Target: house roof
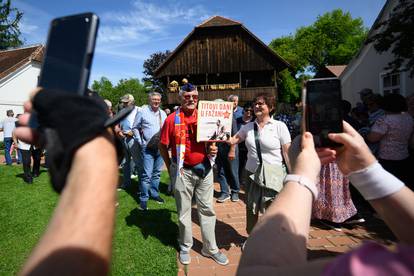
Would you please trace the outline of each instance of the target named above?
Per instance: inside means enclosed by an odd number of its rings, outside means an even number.
[[[42,62],[43,58],[44,50],[44,46],[40,45],[36,45],[19,48],[2,51],[0,51],[0,79],[2,79],[11,73],[17,70],[31,61]]]
[[[213,16],[209,18],[200,24],[195,27],[199,28],[212,27],[229,26],[242,25],[240,22],[227,18],[220,16],[216,15],[218,16]]]
[[[192,37],[197,31],[209,28],[226,27],[237,26],[247,33],[270,54],[272,58],[278,60],[282,64],[283,64],[285,68],[291,68],[291,65],[274,51],[271,49],[257,37],[252,33],[241,23],[237,21],[231,19],[216,15],[216,16],[211,17],[195,27],[176,48],[171,53],[159,66],[154,72],[154,76],[159,76],[163,69],[176,55]]]
[[[328,70],[337,77],[341,76],[340,75],[345,69],[347,65],[329,65],[327,66],[326,67],[327,71]]]

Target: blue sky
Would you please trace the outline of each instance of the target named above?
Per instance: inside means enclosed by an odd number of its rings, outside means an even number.
[[[26,44],[45,43],[50,20],[59,16],[90,11],[96,13],[100,18],[100,26],[90,82],[103,76],[108,77],[115,85],[121,78],[143,78],[143,61],[156,51],[173,50],[197,24],[214,15],[221,15],[242,22],[246,27],[267,44],[274,38],[294,33],[297,28],[313,23],[317,16],[337,8],[350,12],[353,17],[361,17],[366,27],[370,27],[384,4],[386,0],[267,0],[259,1],[237,0],[233,1],[217,0],[121,0],[73,0],[69,1],[35,0],[12,0],[12,5],[24,12],[21,28],[23,37]]]

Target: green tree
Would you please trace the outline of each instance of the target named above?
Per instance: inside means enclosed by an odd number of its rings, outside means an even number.
[[[155,78],[154,73],[157,68],[161,65],[170,54],[171,53],[168,49],[164,52],[160,51],[152,54],[149,58],[145,60],[143,64],[144,70],[143,72],[145,76],[143,80],[145,84],[150,84],[150,89],[159,92],[163,93],[164,91],[162,82],[159,79]]]
[[[385,20],[376,25],[375,30],[382,30],[368,39],[367,43],[374,42],[374,48],[380,53],[387,52],[390,48],[394,56],[394,60],[389,63],[387,69],[393,69],[394,71],[401,70],[406,70],[410,71],[410,75],[414,77],[414,2],[407,0],[399,0],[397,4],[390,14],[390,16]]]
[[[293,35],[283,37],[272,40],[269,46],[285,59],[292,64],[295,74],[309,69],[314,72],[327,65],[347,64],[359,49],[366,37],[367,30],[364,26],[361,18],[353,19],[349,12],[343,12],[340,8],[317,17],[317,20],[309,26],[300,27]]]
[[[297,81],[295,79],[289,71],[287,68],[279,73],[278,84],[278,88],[280,92],[279,96],[278,101],[283,102],[295,102],[299,97],[299,90]]]
[[[300,27],[294,34],[277,38],[271,41],[269,46],[292,65],[292,75],[286,72],[282,72],[279,76],[279,88],[282,100],[289,101],[299,98],[302,79],[308,78],[304,73],[309,71],[316,72],[327,65],[332,65],[347,64],[357,52],[365,39],[367,34],[367,30],[364,26],[361,18],[354,19],[349,12],[343,12],[340,8],[317,17],[316,21],[312,25]],[[296,85],[293,85],[293,74],[296,78]]]
[[[20,38],[21,33],[19,27],[19,23],[23,15],[23,13],[16,8],[11,7],[11,0],[0,0],[0,50],[6,50],[6,49],[20,46],[24,43]]]
[[[126,94],[130,94],[134,96],[135,101],[136,105],[140,106],[148,103],[147,92],[148,92],[145,86],[137,78],[121,79],[114,87],[112,83],[107,77],[102,77],[99,81],[95,80],[91,86],[92,90],[97,92],[102,98],[107,99],[111,101],[114,107],[118,105],[121,97]]]
[[[130,94],[134,96],[135,102],[137,106],[141,106],[145,104],[148,104],[148,97],[147,93],[148,91],[146,87],[136,78],[132,78],[128,79],[121,79],[118,83],[114,89],[116,95],[120,95],[121,96],[126,94]]]

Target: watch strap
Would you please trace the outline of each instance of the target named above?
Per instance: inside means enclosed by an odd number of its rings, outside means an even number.
[[[316,200],[318,196],[318,190],[314,182],[313,182],[306,177],[300,175],[294,174],[287,174],[284,180],[284,184],[286,184],[288,182],[295,182],[305,187],[311,192],[313,196],[313,200]]]

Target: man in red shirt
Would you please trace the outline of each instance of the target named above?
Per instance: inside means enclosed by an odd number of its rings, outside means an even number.
[[[191,210],[192,200],[194,193],[197,204],[197,210],[200,220],[203,242],[202,255],[212,258],[218,263],[222,265],[227,265],[228,261],[227,257],[219,251],[216,243],[215,234],[215,230],[216,216],[213,207],[213,172],[210,161],[209,155],[213,156],[217,154],[217,147],[214,145],[210,145],[207,152],[206,143],[196,141],[197,133],[197,110],[198,92],[193,84],[187,83],[181,87],[179,94],[181,102],[181,107],[167,117],[161,131],[161,142],[159,146],[160,152],[168,169],[171,181],[174,187],[174,191],[179,219],[179,240],[180,250],[179,259],[182,264],[189,264],[191,260],[189,253],[193,243],[192,231]],[[168,148],[171,148],[172,158],[169,157]]]

